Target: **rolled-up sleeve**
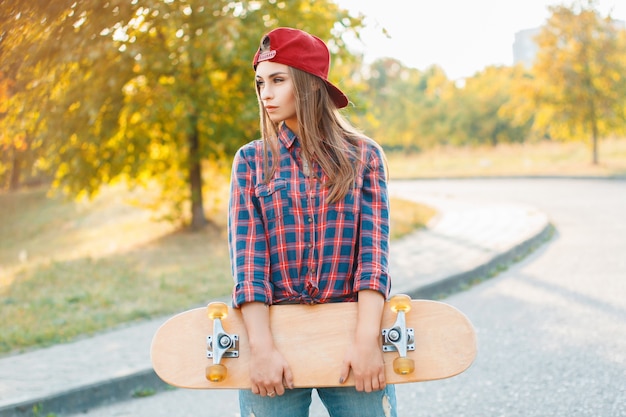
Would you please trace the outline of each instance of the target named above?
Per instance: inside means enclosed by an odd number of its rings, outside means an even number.
[[[389,203],[386,173],[382,152],[376,148],[371,148],[370,156],[364,170],[363,178],[360,225],[359,249],[354,284],[354,291],[373,290],[381,293],[386,297],[390,294],[391,282],[388,269],[389,245]]]
[[[229,249],[233,278],[235,282],[232,298],[233,306],[237,308],[247,302],[262,302],[266,304],[271,304],[273,290],[269,281],[269,252],[264,223],[262,218],[258,199],[255,194],[255,184],[257,168],[254,161],[255,147],[249,145],[239,150],[235,156],[232,167],[228,217],[229,241]]]

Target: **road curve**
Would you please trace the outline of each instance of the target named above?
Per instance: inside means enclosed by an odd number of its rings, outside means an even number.
[[[553,239],[529,257],[493,279],[446,300],[466,313],[476,325],[479,343],[479,355],[472,368],[461,376],[444,381],[398,386],[399,416],[505,416],[509,417],[552,416],[582,416],[623,417],[626,411],[626,181],[614,180],[544,179],[499,179],[495,180],[443,180],[400,182],[393,185],[413,195],[447,196],[451,198],[505,201],[531,205],[548,214],[557,231]]]

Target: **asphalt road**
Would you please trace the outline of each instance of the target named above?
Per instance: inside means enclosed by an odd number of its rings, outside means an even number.
[[[577,416],[626,417],[626,181],[612,180],[544,179],[499,179],[495,180],[441,180],[398,182],[391,184],[395,191],[406,190],[407,195],[430,194],[467,200],[478,199],[529,204],[548,214],[556,229],[553,239],[526,258],[494,278],[445,300],[461,309],[473,322],[477,331],[479,352],[476,361],[467,372],[448,380],[397,386],[400,416],[459,416],[486,417]],[[175,390],[95,410],[81,415],[93,417],[134,416],[238,416],[234,391],[199,391]],[[311,417],[327,416],[318,401],[314,401]]]

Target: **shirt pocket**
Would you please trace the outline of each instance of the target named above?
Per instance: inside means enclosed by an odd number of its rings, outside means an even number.
[[[328,222],[338,222],[345,223],[348,227],[352,227],[359,215],[360,206],[358,198],[360,197],[360,190],[355,188],[348,192],[348,194],[339,202],[328,204],[325,219]]]
[[[331,204],[325,214],[324,219],[325,223],[324,228],[324,238],[328,241],[329,239],[341,246],[351,247],[355,244],[359,227],[357,223],[359,215],[354,206],[348,206],[340,204]],[[340,251],[343,252],[345,248]]]
[[[288,184],[286,180],[281,178],[277,178],[266,184],[257,184],[255,188],[255,194],[260,203],[263,217],[268,221],[274,221],[291,214],[291,199],[288,192],[289,190]]]
[[[329,208],[326,214],[326,222],[345,222],[349,225],[355,222],[356,215],[354,207],[343,207],[339,208]]]

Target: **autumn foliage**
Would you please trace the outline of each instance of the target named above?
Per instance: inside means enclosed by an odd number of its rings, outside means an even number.
[[[441,145],[520,143],[533,140],[586,140],[593,144],[592,159],[597,163],[597,147],[602,137],[623,135],[626,115],[626,39],[624,24],[600,15],[591,5],[577,9],[555,6],[537,41],[540,49],[533,68],[518,66],[489,67],[464,80],[449,80],[442,68],[410,69],[393,59],[382,59],[368,66],[343,46],[345,33],[358,34],[362,21],[330,1],[274,0],[267,1],[189,0],[37,0],[20,2],[0,0],[0,188],[15,189],[30,181],[49,181],[54,188],[72,196],[94,196],[103,185],[120,182],[133,186],[157,186],[160,197],[151,203],[173,220],[198,228],[207,223],[204,205],[214,176],[227,176],[235,149],[258,136],[258,114],[250,62],[261,34],[278,25],[296,26],[326,39],[334,52],[331,78],[348,93],[354,105],[346,110],[346,116],[389,150],[418,151]]]

